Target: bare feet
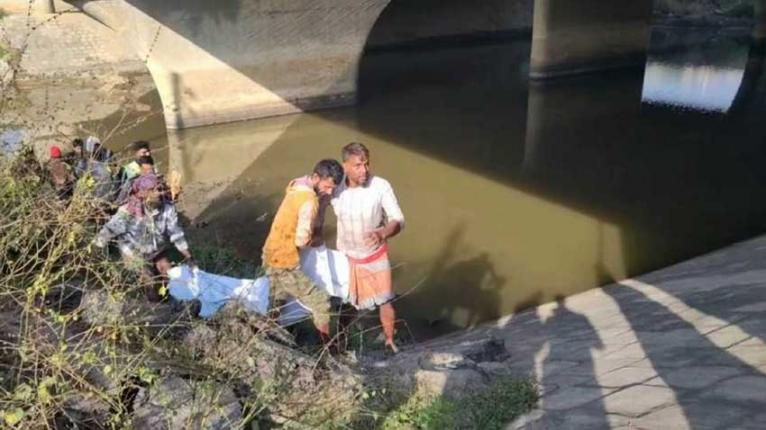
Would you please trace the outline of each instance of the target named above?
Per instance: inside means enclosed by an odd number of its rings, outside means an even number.
[[[385,345],[386,356],[387,355],[394,355],[398,353],[399,351],[398,347],[397,347],[393,341],[387,341]]]

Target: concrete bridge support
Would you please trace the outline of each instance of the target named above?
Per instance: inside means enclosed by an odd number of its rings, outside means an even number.
[[[757,43],[762,45],[766,43],[766,0],[754,0],[754,15],[755,23],[754,28],[753,37]]]
[[[213,2],[206,0],[103,0],[86,3],[83,10],[118,31],[146,63],[154,78],[163,103],[166,125],[172,129],[286,114],[311,109],[351,104],[355,102],[357,67],[369,30],[389,0],[333,0],[289,1],[224,0]]]
[[[154,78],[163,103],[167,128],[180,128],[279,115],[313,109],[353,104],[356,100],[358,66],[371,33],[382,11],[396,0],[219,0],[99,0],[84,3],[83,10],[119,33],[145,62]],[[648,44],[652,0],[617,2],[613,0],[534,0],[533,45],[531,59],[531,75],[535,79],[618,66],[643,58]],[[529,22],[530,0],[494,0],[490,11],[515,11],[520,17],[509,21],[508,14],[498,23],[497,13],[488,13],[485,19],[473,17],[471,26],[457,25],[455,31],[466,28],[473,32],[491,31]],[[446,9],[463,15],[474,9],[456,8],[439,2],[432,7],[446,8],[435,12],[435,17],[444,15]],[[427,18],[427,10],[410,7]],[[412,33],[397,27],[395,34]]]
[[[578,73],[601,69],[643,63],[648,45],[653,5],[652,0],[621,1],[607,0],[536,0],[535,5],[533,29],[533,41],[530,68],[530,77],[538,79]]]

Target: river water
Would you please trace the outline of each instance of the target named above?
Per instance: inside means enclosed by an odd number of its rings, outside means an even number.
[[[341,146],[359,140],[370,147],[373,172],[392,182],[407,219],[406,230],[390,243],[400,314],[416,332],[438,333],[473,325],[531,306],[680,261],[766,231],[766,200],[760,194],[766,179],[764,82],[760,79],[762,60],[749,47],[746,31],[657,29],[652,34],[652,50],[645,68],[622,70],[541,83],[527,81],[530,38],[366,53],[360,71],[360,104],[353,107],[180,131],[158,139],[157,146],[168,148],[166,163],[183,174],[187,194],[182,205],[194,245],[217,245],[234,249],[241,255],[256,260],[287,181],[308,172],[319,158],[338,157]],[[334,218],[328,216],[327,243],[333,246]]]

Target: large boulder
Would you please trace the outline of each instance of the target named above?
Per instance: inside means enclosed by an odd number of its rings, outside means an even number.
[[[101,327],[105,329],[125,327],[143,327],[152,335],[162,334],[166,336],[177,334],[188,329],[198,309],[198,302],[193,301],[184,303],[173,301],[157,303],[152,303],[141,297],[136,297],[124,292],[101,290],[90,290],[83,293],[78,310],[84,321],[95,327]]]
[[[232,389],[214,381],[186,379],[176,376],[162,378],[149,388],[140,390],[135,399],[132,427],[139,430],[210,429],[225,429],[236,428],[242,425],[242,408],[237,397]]]
[[[293,344],[290,334],[268,319],[246,311],[240,304],[232,303],[226,306],[206,325],[194,327],[185,337],[184,344],[196,363],[216,369],[231,378],[242,382],[241,393],[244,397],[261,398],[268,395],[280,400],[268,408],[273,419],[303,422],[310,416],[318,421],[348,412],[355,405],[362,390],[362,377],[356,370],[338,362],[327,354],[318,357],[304,353]]]
[[[131,379],[137,379],[142,387],[128,408],[133,408],[133,427],[138,428],[230,428],[241,416],[243,407],[248,408],[253,405],[264,408],[262,414],[279,423],[305,423],[311,426],[342,418],[351,412],[359,400],[363,390],[361,374],[350,366],[341,363],[327,354],[308,354],[295,345],[291,334],[269,319],[249,312],[235,302],[226,305],[209,321],[194,319],[192,311],[179,304],[154,304],[124,295],[97,291],[86,292],[78,309],[84,321],[92,326],[104,328],[92,348],[95,363],[80,370],[89,382],[113,394],[125,389]],[[121,358],[130,358],[125,345],[113,345],[123,352],[109,356],[104,349],[109,343],[102,343],[109,330],[121,330],[125,325],[163,334],[161,338],[149,337],[152,347],[140,362],[122,363]],[[152,375],[153,381],[147,385],[140,372]],[[141,340],[127,331],[125,339]]]
[[[487,336],[472,339],[427,343],[401,353],[390,360],[365,362],[365,366],[374,382],[385,385],[395,384],[398,388],[430,395],[458,398],[469,392],[481,390],[491,384],[497,377],[510,376],[512,372],[510,356],[503,341]]]

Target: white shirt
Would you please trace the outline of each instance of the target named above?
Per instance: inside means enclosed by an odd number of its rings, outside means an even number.
[[[337,226],[337,248],[352,258],[362,259],[374,253],[380,246],[365,246],[365,239],[366,235],[392,221],[399,221],[402,227],[404,226],[404,217],[390,183],[381,177],[373,176],[364,187],[349,188],[344,184],[338,188],[331,202],[338,221]]]

